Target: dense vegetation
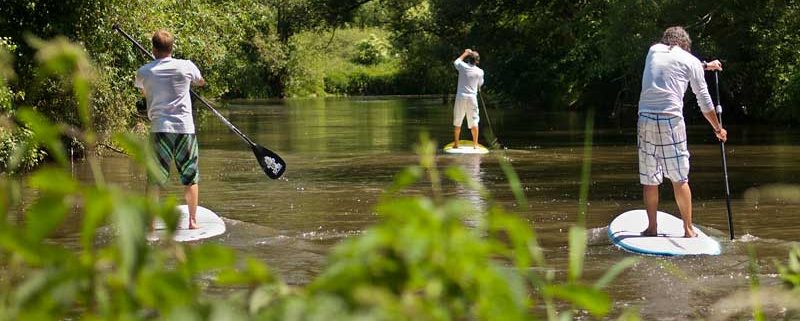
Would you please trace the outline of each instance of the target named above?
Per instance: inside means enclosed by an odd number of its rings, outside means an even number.
[[[107,138],[113,132],[137,124],[136,104],[142,101],[131,85],[131,76],[143,58],[109,27],[116,22],[145,44],[153,30],[166,27],[177,35],[176,56],[195,60],[210,83],[204,94],[224,98],[297,97],[329,95],[392,94],[450,94],[456,78],[450,63],[466,46],[481,51],[487,75],[486,91],[528,109],[582,108],[590,104],[602,114],[617,115],[636,102],[645,51],[668,25],[685,25],[694,38],[693,50],[701,59],[723,59],[725,69],[721,77],[724,104],[733,116],[794,123],[800,118],[800,25],[800,2],[775,0],[698,2],[689,0],[637,1],[603,0],[599,1],[423,0],[335,0],[133,1],[79,1],[5,0],[0,18],[0,48],[13,54],[15,79],[0,88],[0,107],[11,114],[20,105],[32,106],[52,120],[77,125],[75,108],[55,81],[35,74],[32,39],[62,36],[82,44],[97,68],[92,80],[96,90],[92,98],[94,125],[100,137]],[[26,133],[0,131],[0,169],[6,168],[7,155]],[[32,168],[44,155],[30,154],[23,161]]]
[[[755,0],[690,1],[684,0],[646,1],[603,0],[599,1],[521,1],[501,0],[479,1],[431,0],[401,0],[409,8],[391,19],[397,43],[401,43],[410,50],[407,68],[435,77],[452,77],[447,63],[461,48],[471,47],[482,52],[482,64],[487,71],[487,86],[492,92],[501,93],[531,108],[563,108],[568,105],[592,105],[606,113],[611,113],[616,105],[635,103],[638,98],[642,68],[647,48],[659,39],[664,29],[671,25],[684,25],[693,38],[693,52],[702,59],[723,59],[725,69],[721,77],[724,104],[737,116],[797,121],[800,108],[800,37],[796,32],[800,26],[800,3],[793,1]]]

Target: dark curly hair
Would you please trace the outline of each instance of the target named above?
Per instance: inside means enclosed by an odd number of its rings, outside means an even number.
[[[666,29],[663,34],[662,38],[660,42],[663,44],[670,46],[670,49],[675,46],[678,46],[684,50],[688,52],[691,48],[691,39],[689,35],[682,26],[674,26]]]
[[[465,62],[470,64],[474,65],[479,63],[480,59],[479,53],[476,51],[471,51],[464,59]]]

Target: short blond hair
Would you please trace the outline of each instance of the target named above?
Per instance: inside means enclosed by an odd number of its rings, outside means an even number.
[[[173,49],[173,45],[174,41],[173,35],[165,29],[160,29],[155,32],[152,37],[152,44],[154,49],[159,52],[164,53],[171,53]]]

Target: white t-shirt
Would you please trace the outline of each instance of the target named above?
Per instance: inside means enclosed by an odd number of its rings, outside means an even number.
[[[713,110],[713,103],[705,79],[701,61],[688,52],[677,46],[670,47],[663,44],[656,44],[650,47],[646,60],[643,76],[638,110],[639,114],[646,113],[664,114],[683,117],[683,97],[687,88],[687,84],[691,84],[692,90],[696,96],[701,111],[705,112]]]
[[[458,77],[457,96],[468,96],[475,97],[479,89],[484,84],[484,71],[477,66],[465,63],[462,59],[456,59],[453,64],[458,71]]]
[[[192,115],[190,88],[191,84],[198,84],[202,79],[200,71],[191,61],[168,57],[154,60],[138,69],[135,80],[135,86],[144,90],[148,109],[148,116],[151,121],[151,132],[183,133],[193,134],[195,130]]]

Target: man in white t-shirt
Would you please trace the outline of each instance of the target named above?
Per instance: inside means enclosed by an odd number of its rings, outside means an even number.
[[[454,65],[458,72],[458,83],[454,106],[453,120],[454,132],[454,141],[453,148],[459,148],[460,134],[463,121],[466,116],[468,127],[471,131],[473,144],[474,149],[478,147],[479,122],[480,119],[477,98],[477,94],[484,81],[484,72],[481,68],[477,67],[480,58],[478,52],[466,48],[463,53],[454,61]]]
[[[664,33],[660,42],[650,47],[644,69],[638,111],[638,146],[640,182],[643,186],[644,201],[649,221],[648,227],[642,234],[648,236],[658,236],[656,216],[659,199],[659,187],[665,176],[672,182],[675,198],[683,221],[684,237],[693,237],[697,235],[692,226],[692,210],[691,191],[688,183],[689,165],[689,152],[687,148],[686,133],[683,115],[683,97],[689,84],[696,96],[700,109],[712,128],[717,138],[723,142],[727,140],[727,132],[718,121],[704,76],[704,70],[722,70],[722,64],[717,60],[704,64],[690,53],[691,39],[682,27],[669,27]]]
[[[148,116],[151,121],[151,137],[160,170],[156,177],[149,176],[149,182],[162,186],[169,180],[170,163],[174,163],[179,174],[181,182],[185,187],[184,196],[190,213],[189,229],[199,228],[196,221],[196,211],[199,195],[198,183],[199,179],[198,160],[199,154],[192,113],[190,85],[203,86],[205,82],[199,70],[191,61],[172,58],[173,36],[167,31],[162,29],[155,32],[152,38],[153,52],[156,59],[138,69],[135,80],[135,86],[141,90],[146,99]]]

